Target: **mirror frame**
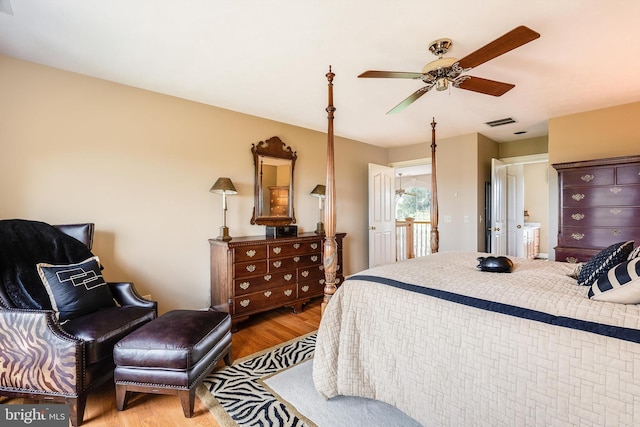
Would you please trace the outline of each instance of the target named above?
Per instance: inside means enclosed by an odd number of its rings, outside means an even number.
[[[271,226],[283,226],[296,223],[294,204],[294,171],[297,154],[290,147],[285,145],[277,136],[273,136],[265,141],[261,141],[256,144],[252,144],[251,150],[253,155],[255,172],[254,179],[254,206],[251,220],[251,224]],[[264,215],[263,208],[263,192],[264,190],[260,184],[260,157],[270,157],[289,160],[291,161],[289,188],[288,216],[279,217]]]

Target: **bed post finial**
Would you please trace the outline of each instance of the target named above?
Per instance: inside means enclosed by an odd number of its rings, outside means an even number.
[[[430,242],[431,248],[431,253],[437,253],[439,248],[438,214],[437,184],[436,173],[436,134],[435,130],[436,126],[435,118],[433,118],[431,123],[432,131],[432,141],[431,148],[432,162],[431,185],[430,221],[431,223],[431,238]]]
[[[323,260],[325,275],[324,297],[321,308],[321,314],[323,313],[332,296],[336,291],[336,276],[338,259],[337,244],[335,237],[336,216],[335,211],[335,176],[334,153],[334,133],[333,124],[335,108],[333,105],[333,79],[335,75],[329,66],[329,71],[326,75],[328,82],[328,105],[326,109],[328,116],[326,179],[324,220],[325,227],[324,252]]]

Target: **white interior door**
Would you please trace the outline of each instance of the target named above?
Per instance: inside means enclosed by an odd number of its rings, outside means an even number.
[[[503,162],[497,159],[492,159],[492,171],[491,190],[492,194],[491,211],[491,224],[489,225],[491,233],[491,253],[497,255],[507,255],[506,229],[507,205],[507,165]]]
[[[507,170],[507,220],[505,225],[507,229],[507,254],[511,256],[525,257],[524,244],[524,232],[523,228],[524,222],[524,175],[523,164],[509,166]]]
[[[368,230],[369,244],[369,267],[373,267],[379,265],[391,262],[395,262],[396,258],[395,231],[395,208],[394,204],[395,188],[395,177],[394,168],[369,163],[368,168],[369,232]]]

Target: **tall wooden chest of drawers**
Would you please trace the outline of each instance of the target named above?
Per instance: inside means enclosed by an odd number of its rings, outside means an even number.
[[[302,311],[302,306],[312,298],[323,295],[325,280],[323,262],[324,238],[313,233],[304,233],[294,237],[277,238],[253,237],[239,237],[227,242],[210,239],[211,273],[211,307],[230,313],[234,330],[237,323],[257,313],[284,306],[292,306],[295,312]],[[343,281],[342,262],[343,239],[347,233],[335,233],[338,247],[338,268],[335,284],[339,285]]]
[[[608,246],[621,241],[635,240],[636,244],[640,243],[640,156],[631,156],[569,163],[553,164],[559,175],[559,222],[558,245],[555,249],[556,261],[579,262],[586,261]]]

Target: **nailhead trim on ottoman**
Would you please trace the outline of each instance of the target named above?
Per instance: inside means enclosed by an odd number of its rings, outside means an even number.
[[[130,392],[139,392],[178,395],[181,400],[184,416],[190,418],[193,414],[196,388],[215,367],[222,356],[227,365],[231,365],[231,320],[228,313],[215,311],[175,310],[166,313],[138,329],[121,340],[114,346],[114,361],[116,365],[114,376],[116,387],[116,402],[118,410],[125,409]]]

